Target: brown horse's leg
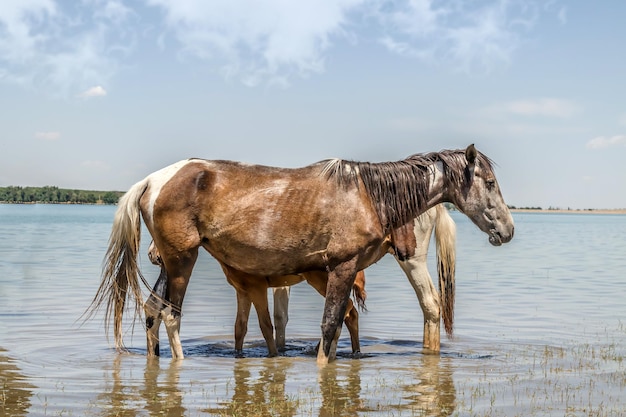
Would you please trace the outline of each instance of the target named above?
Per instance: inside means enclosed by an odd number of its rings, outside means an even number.
[[[198,249],[194,248],[186,252],[178,253],[174,256],[166,257],[164,251],[162,250],[163,261],[167,271],[166,304],[165,308],[160,312],[167,331],[172,355],[172,359],[183,359],[184,356],[180,339],[180,329],[182,306],[187,286],[196,260],[198,255]]]
[[[269,356],[276,356],[277,352],[276,345],[274,340],[273,329],[268,306],[267,290],[269,285],[267,280],[260,277],[251,275],[234,269],[222,263],[220,263],[228,281],[237,291],[238,309],[235,327],[235,346],[238,355],[242,353],[244,337],[247,331],[247,326],[250,309],[250,301],[254,306],[257,314],[260,327],[268,348]]]
[[[359,326],[359,315],[357,310],[352,301],[349,298],[344,321],[349,332],[351,340],[352,352],[354,354],[360,353]]]
[[[337,342],[340,335],[342,322],[344,318],[352,286],[357,272],[353,262],[351,261],[339,265],[333,270],[328,273],[328,279],[325,304],[321,327],[322,331],[322,336],[317,358],[317,364],[324,365],[330,361],[334,360],[336,354]]]
[[[286,340],[286,328],[288,321],[288,309],[290,290],[290,286],[286,286],[282,287],[273,288],[274,314],[275,338],[277,349],[281,351],[285,350]]]
[[[234,329],[235,337],[235,352],[237,356],[241,356],[243,353],[243,345],[245,337],[247,333],[247,328],[252,302],[248,295],[236,288],[237,306],[237,312]]]
[[[268,353],[271,358],[278,355],[273,333],[274,331],[271,320],[268,304],[267,291],[267,287],[255,289],[251,294],[251,298],[258,316],[258,321],[268,349]]]
[[[163,303],[167,281],[167,275],[164,267],[161,265],[161,272],[150,296],[144,305],[144,309],[146,320],[147,356],[159,356],[159,330],[161,323],[161,317],[160,313],[164,306]]]
[[[360,353],[360,346],[358,326],[358,312],[351,299],[348,299],[344,321],[351,337],[352,353]],[[302,274],[307,278],[307,283],[317,290],[320,295],[326,297],[328,277],[327,273],[319,271],[313,271]],[[357,277],[360,277],[360,285],[364,286],[364,276],[362,272],[357,273]],[[353,285],[357,285],[356,279]]]

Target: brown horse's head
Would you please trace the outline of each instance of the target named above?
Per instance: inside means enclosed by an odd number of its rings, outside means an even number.
[[[459,185],[449,188],[452,202],[478,226],[481,230],[489,235],[489,240],[492,245],[498,246],[511,240],[514,233],[514,224],[512,216],[502,196],[490,159],[475,149],[474,145],[469,145],[465,151],[464,166],[464,174]]]

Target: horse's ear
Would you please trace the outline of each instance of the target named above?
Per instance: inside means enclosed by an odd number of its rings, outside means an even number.
[[[468,163],[464,170],[467,182],[471,183],[474,175],[475,164],[477,153],[473,143],[466,148],[465,155],[466,159]]]
[[[477,156],[477,152],[475,147],[474,144],[470,144],[466,149],[465,154],[467,162],[471,165],[474,165]]]

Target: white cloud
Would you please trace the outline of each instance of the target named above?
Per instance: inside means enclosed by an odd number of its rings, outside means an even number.
[[[34,136],[37,139],[49,141],[54,141],[59,139],[61,135],[60,132],[53,131],[49,131],[45,132],[44,131],[40,132],[36,132]]]
[[[564,6],[559,9],[557,16],[558,19],[561,24],[564,25],[567,23],[567,8]]]
[[[378,39],[392,52],[449,65],[457,70],[472,71],[476,69],[488,71],[500,63],[508,63],[514,50],[519,46],[523,33],[534,25],[537,13],[537,8],[534,2],[513,2],[502,0],[483,2],[477,7],[475,2],[416,0],[405,2],[398,2],[381,0],[375,2],[378,6],[373,16],[381,23],[385,35]]]
[[[379,42],[391,53],[443,65],[454,70],[489,70],[500,63],[507,63],[529,29],[533,27],[538,13],[544,11],[537,0],[487,0],[479,2],[461,2],[457,0],[298,0],[259,0],[253,3],[243,0],[144,0],[140,2],[125,2],[121,0],[86,0],[78,2],[65,2],[58,0],[7,0],[0,2],[0,81],[17,83],[29,88],[52,90],[66,96],[88,85],[105,84],[112,78],[141,41],[155,42],[156,46],[174,45],[179,57],[204,60],[225,78],[236,78],[249,85],[264,83],[286,85],[295,76],[305,77],[325,71],[327,52],[337,43]],[[177,42],[166,42],[172,38]]]
[[[348,23],[348,14],[365,0],[340,0],[334,1],[302,0],[294,2],[275,0],[261,0],[252,4],[248,1],[226,0],[182,0],[174,2],[166,0],[147,0],[149,4],[159,7],[164,13],[167,26],[181,44],[184,54],[212,61],[218,65],[222,74],[227,77],[234,76],[253,86],[264,80],[283,82],[292,73],[306,76],[311,73],[318,73],[324,71],[324,53],[331,44],[331,36],[343,33]]]
[[[106,90],[102,87],[100,86],[96,86],[91,88],[90,88],[79,95],[79,97],[84,98],[89,98],[106,96],[107,94]]]
[[[512,2],[508,0],[493,0],[476,6],[475,2],[416,0],[339,0],[331,1],[303,0],[295,2],[286,2],[282,0],[260,0],[252,8],[249,2],[241,0],[182,0],[174,2],[167,0],[145,0],[163,11],[167,27],[181,45],[184,54],[212,62],[225,77],[237,77],[247,84],[254,85],[266,81],[285,84],[292,75],[304,76],[325,71],[325,52],[336,42],[367,40],[376,40],[391,52],[411,58],[450,66],[452,69],[471,71],[476,68],[487,70],[502,62],[509,62],[512,54],[521,41],[522,33],[532,27],[539,9],[534,1]]]
[[[511,114],[521,116],[536,116],[549,117],[568,118],[574,116],[582,110],[577,103],[569,100],[553,98],[539,98],[535,99],[514,100],[508,102],[495,104],[486,109],[486,112],[492,114]]]
[[[626,135],[616,135],[611,137],[599,136],[594,138],[587,142],[586,147],[590,149],[601,149],[623,145],[626,146]]]
[[[0,81],[17,84],[30,89],[42,90],[53,96],[67,96],[81,86],[105,82],[117,72],[121,58],[125,57],[133,46],[136,38],[135,29],[126,29],[123,25],[132,27],[130,10],[117,1],[62,2],[51,0],[9,0],[0,2]]]

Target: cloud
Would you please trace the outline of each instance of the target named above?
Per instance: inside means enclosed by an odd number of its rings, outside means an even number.
[[[106,96],[107,92],[103,87],[99,86],[95,86],[95,87],[90,88],[79,95],[79,97],[84,98],[89,98]]]
[[[561,25],[565,25],[567,22],[567,8],[564,6],[560,8],[557,14],[557,18],[559,21]]]
[[[505,0],[486,2],[468,2],[417,0],[404,2],[386,1],[375,2],[378,6],[372,17],[379,21],[385,34],[379,38],[380,42],[392,52],[433,62],[437,64],[447,64],[458,70],[465,71],[489,71],[497,65],[509,62],[513,53],[522,41],[524,33],[534,26],[539,8],[534,2],[513,2]]]
[[[580,106],[576,103],[569,100],[553,98],[540,98],[536,99],[531,99],[515,100],[503,103],[498,103],[487,108],[486,112],[493,115],[500,114],[508,114],[531,117],[534,116],[548,117],[567,118],[572,117],[581,111]]]
[[[60,132],[53,131],[50,131],[46,132],[36,132],[34,136],[37,139],[48,141],[53,141],[58,140],[61,136]]]
[[[226,78],[235,77],[252,86],[264,82],[286,84],[293,75],[306,76],[325,71],[325,52],[339,42],[356,43],[362,39],[366,42],[378,42],[390,52],[410,58],[448,66],[458,70],[471,71],[475,69],[489,70],[501,62],[509,63],[513,52],[521,42],[523,34],[533,26],[540,8],[534,1],[493,0],[486,2],[472,2],[417,0],[343,0],[328,1],[304,0],[293,2],[278,0],[261,0],[251,7],[249,2],[241,0],[183,0],[174,2],[166,0],[146,0],[149,5],[159,8],[163,12],[168,34],[173,34],[184,55],[212,62]]]
[[[146,0],[150,5],[158,7],[164,14],[167,30],[173,33],[182,48],[183,55],[211,61],[217,64],[221,73],[226,77],[239,77],[245,84],[254,85],[264,81],[284,83],[292,73],[302,76],[322,72],[325,66],[324,53],[331,45],[331,38],[343,34],[348,24],[348,14],[362,4],[365,0],[339,0],[331,1],[301,0],[294,2],[275,0],[261,0],[252,4],[246,1],[236,0],[183,0],[174,2],[167,0]]]
[[[19,85],[25,88],[44,91],[53,96],[70,96],[90,85],[106,82],[118,71],[121,60],[128,56],[136,41],[136,33],[132,26],[133,12],[117,0],[100,0],[77,2],[64,2],[52,0],[25,0],[21,1],[3,1],[0,5],[0,81]]]
[[[626,135],[616,135],[611,137],[599,136],[594,138],[587,142],[586,147],[590,149],[601,149],[623,145],[626,146]]]
[[[536,0],[488,0],[477,2],[463,2],[456,0],[301,0],[297,1],[259,0],[253,3],[243,0],[145,0],[137,2],[124,2],[120,0],[89,0],[70,2],[58,0],[14,0],[0,2],[0,81],[16,83],[28,88],[53,91],[58,95],[71,96],[91,85],[106,85],[138,50],[139,42],[147,42],[165,49],[170,48],[182,60],[207,62],[211,69],[228,79],[235,78],[248,85],[269,84],[287,85],[293,77],[306,77],[326,71],[327,52],[341,43],[349,46],[362,42],[381,45],[391,53],[463,71],[489,70],[502,63],[508,63],[525,36],[534,26],[540,12],[549,12]]]

